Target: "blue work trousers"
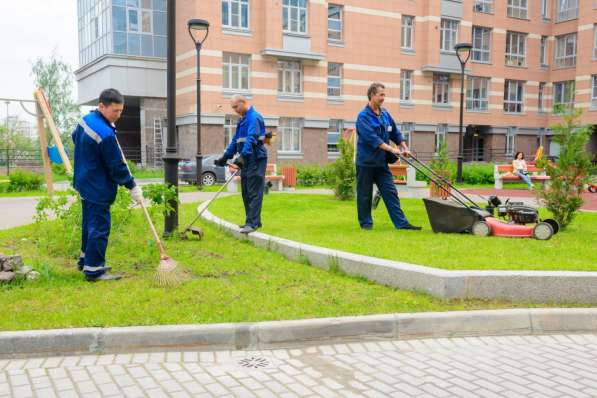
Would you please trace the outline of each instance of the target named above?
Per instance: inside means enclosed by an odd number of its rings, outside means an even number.
[[[95,277],[102,275],[105,271],[103,268],[105,265],[105,258],[111,226],[110,206],[92,203],[86,200],[82,200],[82,231],[81,252],[79,261],[79,265],[86,276]]]
[[[246,217],[245,221],[245,225],[256,229],[262,226],[261,219],[261,214],[263,199],[265,184],[265,175],[267,164],[267,158],[256,159],[251,157],[246,163],[241,172],[241,188]]]
[[[375,184],[380,192],[394,226],[399,229],[409,224],[404,213],[401,208],[397,190],[394,184],[392,174],[387,166],[379,167],[357,166],[356,167],[357,189],[357,205],[359,225],[363,228],[369,228],[373,226],[373,220],[371,214],[373,184]]]

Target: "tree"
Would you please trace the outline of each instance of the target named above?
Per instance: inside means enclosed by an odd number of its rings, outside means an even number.
[[[547,208],[563,229],[572,222],[575,214],[582,205],[583,200],[581,195],[590,176],[591,162],[591,157],[587,150],[591,129],[587,126],[581,126],[579,122],[581,111],[572,111],[562,116],[562,123],[551,126],[554,133],[552,140],[560,145],[560,153],[557,162],[553,163],[543,159],[537,164],[545,170],[550,179],[548,188],[538,193],[539,197],[545,201]]]
[[[80,115],[80,108],[74,101],[72,93],[73,81],[74,76],[70,66],[59,58],[54,52],[48,60],[38,58],[32,66],[31,75],[34,77],[36,86],[42,88],[48,100],[56,126],[60,132],[62,140],[65,144],[70,142],[69,138],[72,131],[75,127]]]
[[[355,192],[356,172],[354,162],[354,154],[355,150],[353,137],[343,137],[338,141],[338,145],[340,152],[340,156],[334,163],[332,167],[334,178],[334,192],[337,199],[344,200],[350,200],[354,198]]]

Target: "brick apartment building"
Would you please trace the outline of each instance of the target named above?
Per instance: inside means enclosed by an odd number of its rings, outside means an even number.
[[[471,42],[474,46],[466,71],[465,91],[465,157],[467,161],[486,161],[506,158],[518,149],[532,155],[540,144],[552,155],[558,154],[557,144],[552,142],[549,126],[559,120],[555,110],[571,106],[583,110],[582,122],[597,126],[597,0],[190,0],[177,0],[177,118],[180,154],[185,158],[194,158],[196,147],[195,116],[195,47],[186,30],[187,19],[200,18],[210,21],[209,36],[202,49],[202,153],[220,153],[234,131],[236,120],[228,101],[235,92],[245,94],[265,117],[268,129],[278,131],[277,148],[270,149],[270,158],[277,162],[324,163],[337,157],[337,140],[344,129],[354,127],[356,116],[366,103],[366,89],[373,80],[383,82],[387,88],[386,105],[409,140],[411,147],[425,159],[432,155],[441,141],[446,139],[451,157],[457,153],[460,85],[460,66],[452,47],[459,42]],[[78,73],[80,104],[93,104],[101,87],[114,86],[126,95],[127,109],[122,124],[124,150],[143,164],[157,164],[163,150],[162,123],[165,113],[166,0],[78,0],[81,65]],[[593,133],[589,149],[597,154],[597,133]]]
[[[465,107],[465,150],[467,160],[492,160],[506,157],[519,150],[531,154],[542,144],[548,153],[557,154],[557,144],[551,143],[549,126],[559,120],[553,109],[570,106],[583,109],[583,123],[597,124],[597,2],[593,0],[420,0],[334,0],[191,0],[179,1],[177,41],[177,109],[181,148],[184,157],[193,157],[195,145],[195,49],[186,31],[186,20],[200,17],[211,22],[210,32],[202,53],[202,149],[204,153],[220,152],[234,130],[235,118],[229,106],[229,97],[235,93],[245,94],[265,117],[268,128],[278,132],[278,145],[269,155],[277,162],[323,163],[337,156],[336,143],[342,129],[354,127],[356,116],[366,103],[366,88],[373,80],[386,84],[388,97],[386,105],[408,138],[413,149],[423,156],[432,155],[441,140],[446,139],[451,156],[457,153],[460,85],[460,65],[452,47],[459,42],[471,42],[474,46],[467,68]],[[593,134],[591,149],[597,153],[597,136]]]

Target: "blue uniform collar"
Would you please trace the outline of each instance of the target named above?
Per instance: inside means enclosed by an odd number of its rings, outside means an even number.
[[[243,119],[247,118],[246,117],[254,112],[255,112],[253,105],[252,107],[251,105],[245,114],[242,118]]]
[[[379,115],[375,113],[371,107],[367,104],[364,109],[368,116],[375,117],[380,117],[384,115],[385,111],[383,107],[380,107],[380,113]]]
[[[94,113],[109,126],[116,132],[116,128],[115,125],[110,122],[103,116],[99,110],[100,109],[97,109],[90,111],[90,113]]]

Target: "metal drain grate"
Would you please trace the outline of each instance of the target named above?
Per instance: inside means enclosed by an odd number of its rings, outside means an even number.
[[[248,368],[255,368],[253,369],[261,368],[265,367],[269,365],[269,361],[267,359],[260,357],[251,357],[247,358],[244,358],[237,363],[241,366]]]

